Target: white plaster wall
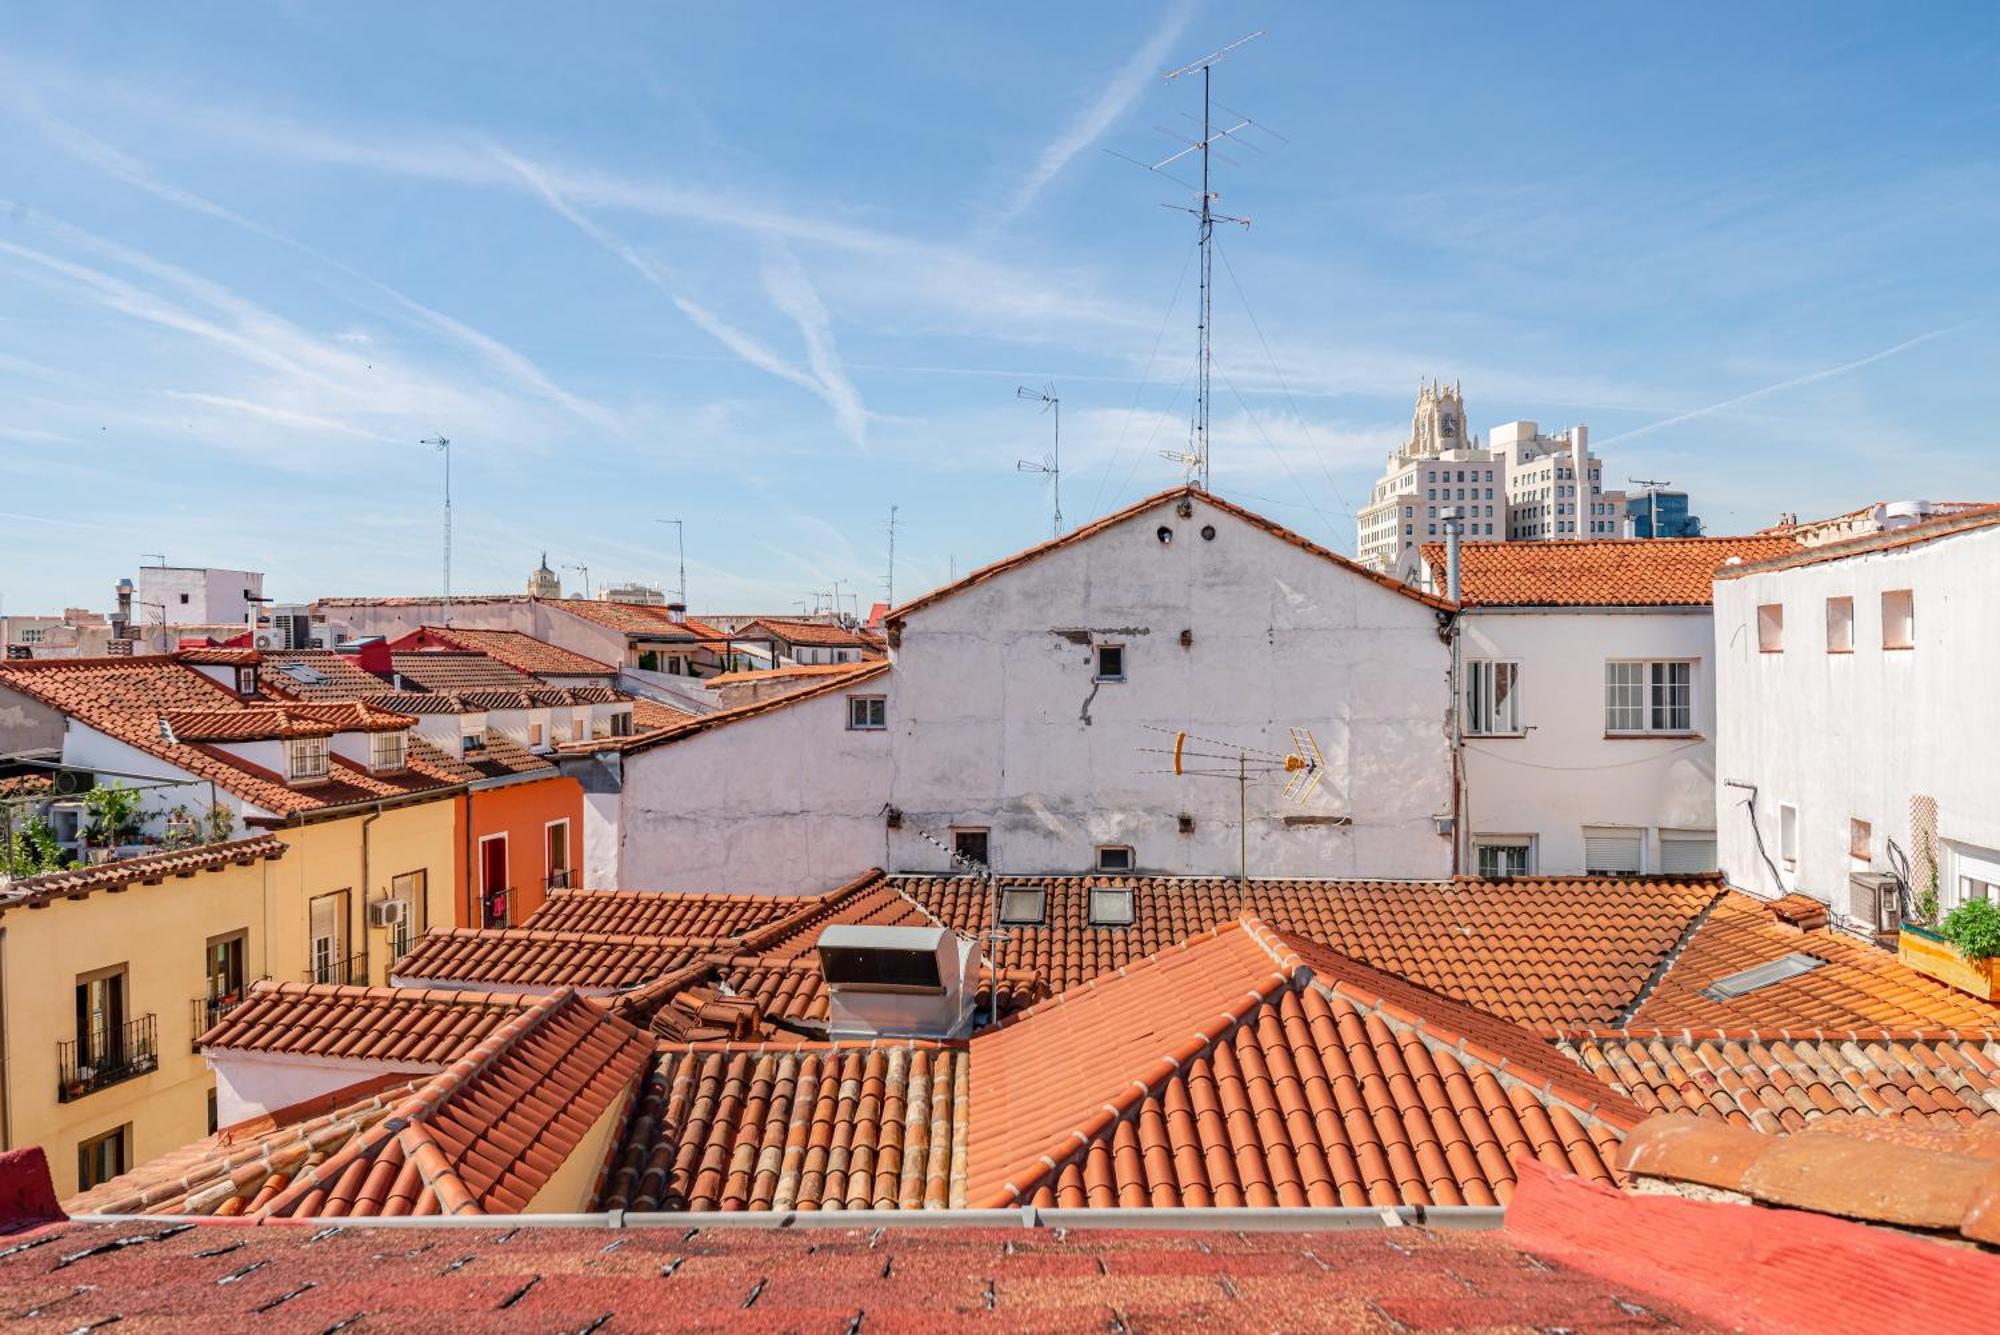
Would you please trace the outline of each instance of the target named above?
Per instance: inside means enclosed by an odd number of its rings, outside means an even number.
[[[848,730],[848,692],[835,692],[624,756],[622,796],[614,832],[592,817],[593,797],[585,796],[586,876],[596,876],[594,838],[613,833],[619,844],[616,876],[590,883],[633,889],[816,893],[849,880],[885,858],[885,817],[898,700],[890,672],[856,686],[852,694],[888,695],[890,731]]]
[[[398,1073],[435,1073],[445,1068],[434,1064],[398,1064],[340,1059],[286,1056],[232,1049],[206,1050],[209,1065],[216,1072],[217,1122],[221,1128],[278,1111],[334,1092],[379,1075]]]
[[[1520,664],[1517,686],[1523,737],[1466,737],[1467,829],[1475,839],[1482,834],[1535,835],[1538,872],[1561,875],[1584,871],[1583,827],[1631,827],[1644,831],[1644,869],[1660,869],[1660,829],[1706,831],[1715,826],[1715,690],[1713,615],[1704,607],[1670,612],[1593,610],[1517,612],[1492,609],[1467,613],[1461,622],[1463,659],[1511,660]],[[1605,663],[1613,659],[1693,659],[1693,727],[1699,738],[1607,738],[1605,731]]]
[[[1886,871],[1885,838],[1912,852],[1910,799],[1925,794],[1937,801],[1939,838],[2000,849],[2000,693],[1994,689],[1995,665],[2000,662],[2000,530],[1989,527],[1905,549],[1728,580],[1716,584],[1716,633],[1720,680],[1718,829],[1722,868],[1733,884],[1767,895],[1795,889],[1846,909],[1848,874],[1862,865],[1848,857],[1850,818],[1872,823],[1871,866]],[[1914,593],[1914,649],[1881,648],[1881,593],[1900,588]],[[1853,653],[1826,653],[1825,600],[1836,595],[1854,598]],[[1759,652],[1757,607],[1776,602],[1785,605],[1783,652]],[[1779,853],[1779,804],[1799,808],[1799,861],[1795,872],[1785,872]],[[1755,814],[1776,875],[1757,852],[1746,790],[1729,786],[1731,780],[1756,785]]]
[[[625,634],[541,603],[509,598],[483,602],[454,601],[448,608],[442,601],[324,606],[315,606],[342,639],[380,635],[393,640],[426,625],[451,625],[472,629],[513,629],[602,662],[617,665],[629,658]]]
[[[1004,873],[1090,870],[1099,843],[1130,844],[1142,872],[1234,875],[1239,869],[1238,787],[1233,779],[1172,776],[1167,755],[1176,730],[1277,754],[1289,749],[1289,725],[1312,729],[1330,769],[1304,808],[1281,801],[1282,779],[1262,775],[1249,787],[1249,873],[1254,876],[1433,877],[1450,873],[1450,842],[1436,833],[1432,818],[1451,809],[1447,743],[1448,659],[1433,609],[1198,500],[1186,519],[1168,502],[909,616],[897,651],[890,725],[896,745],[888,799],[917,824],[941,833],[954,824],[989,826],[992,862]],[[946,856],[906,828],[892,836],[889,862],[894,869],[943,870]],[[1123,643],[1127,681],[1094,683],[1094,645]],[[1349,817],[1352,827],[1285,825],[1286,816]],[[1178,814],[1194,816],[1194,833],[1178,833]],[[1174,533],[1164,546],[1155,534],[1162,524]]]
[[[236,814],[238,837],[244,832],[243,822],[247,816],[268,816],[272,813],[156,757],[71,719],[64,736],[63,763],[68,767],[106,772],[98,782],[141,788],[140,810],[151,820],[182,804],[198,813],[207,811],[212,789],[214,800]],[[142,786],[150,780],[169,780],[168,786]],[[161,834],[161,826],[149,824],[149,833]],[[147,775],[146,781],[116,775]]]

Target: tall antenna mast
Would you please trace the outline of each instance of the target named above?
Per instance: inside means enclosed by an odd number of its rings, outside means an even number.
[[[436,451],[444,455],[443,585],[443,594],[445,605],[445,624],[450,625],[452,534],[450,447],[451,441],[441,434],[435,437],[422,439],[419,443],[432,445]]]
[[[677,600],[685,609],[687,602],[685,575],[684,532],[684,521],[678,518],[660,518],[656,522],[673,525],[677,531],[678,577]]]
[[[1211,146],[1238,133],[1253,123],[1239,116],[1237,124],[1218,130],[1212,117],[1212,66],[1228,53],[1263,35],[1261,29],[1164,75],[1168,81],[1199,71],[1202,77],[1203,103],[1201,138],[1150,167],[1157,173],[1190,154],[1199,153],[1201,167],[1197,209],[1178,206],[1198,218],[1199,266],[1198,355],[1196,396],[1193,417],[1190,467],[1205,491],[1210,485],[1210,420],[1212,353],[1212,277],[1213,227],[1218,220],[1249,227],[1249,218],[1217,214],[1212,207],[1218,197],[1211,187]]]
[[[897,524],[898,505],[891,504],[887,526],[888,542],[888,563],[886,575],[884,579],[885,595],[888,605],[893,608],[895,604],[895,543]]]
[[[1041,473],[1050,477],[1053,491],[1053,514],[1052,535],[1059,538],[1063,531],[1063,518],[1060,505],[1060,401],[1052,382],[1040,391],[1017,386],[1017,398],[1043,403],[1043,411],[1053,414],[1053,452],[1038,463],[1030,460],[1017,460],[1017,471]]]

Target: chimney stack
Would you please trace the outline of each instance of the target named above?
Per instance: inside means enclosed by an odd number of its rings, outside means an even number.
[[[1459,602],[1461,581],[1460,512],[1456,507],[1448,507],[1442,513],[1441,518],[1444,525],[1446,552],[1446,597],[1453,603]]]
[[[684,624],[686,620],[686,604],[681,602],[669,602],[666,606],[668,620],[675,624]]]

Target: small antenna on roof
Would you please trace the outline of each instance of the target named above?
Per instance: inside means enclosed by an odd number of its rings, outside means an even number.
[[[1288,777],[1281,797],[1302,807],[1318,788],[1327,765],[1310,729],[1290,727],[1291,750],[1281,754],[1234,743],[1192,735],[1184,730],[1174,732],[1172,748],[1141,748],[1145,753],[1171,755],[1171,769],[1167,771],[1178,777],[1211,777],[1235,780],[1239,789],[1239,878],[1247,881],[1247,790],[1253,775],[1284,774]],[[1149,730],[1164,733],[1169,730],[1148,724]]]
[[[1043,403],[1043,412],[1052,414],[1053,424],[1052,453],[1038,463],[1028,460],[1017,461],[1017,471],[1042,473],[1050,477],[1053,494],[1053,513],[1052,536],[1061,537],[1063,530],[1063,519],[1060,502],[1060,400],[1052,382],[1039,391],[1024,387],[1017,387],[1017,398]]]

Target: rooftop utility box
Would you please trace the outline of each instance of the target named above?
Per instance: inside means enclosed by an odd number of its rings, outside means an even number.
[[[906,1037],[945,1038],[969,1034],[977,987],[978,955],[975,945],[942,927],[893,927],[839,924],[825,928],[817,946],[829,997],[829,1035],[838,1038]]]

